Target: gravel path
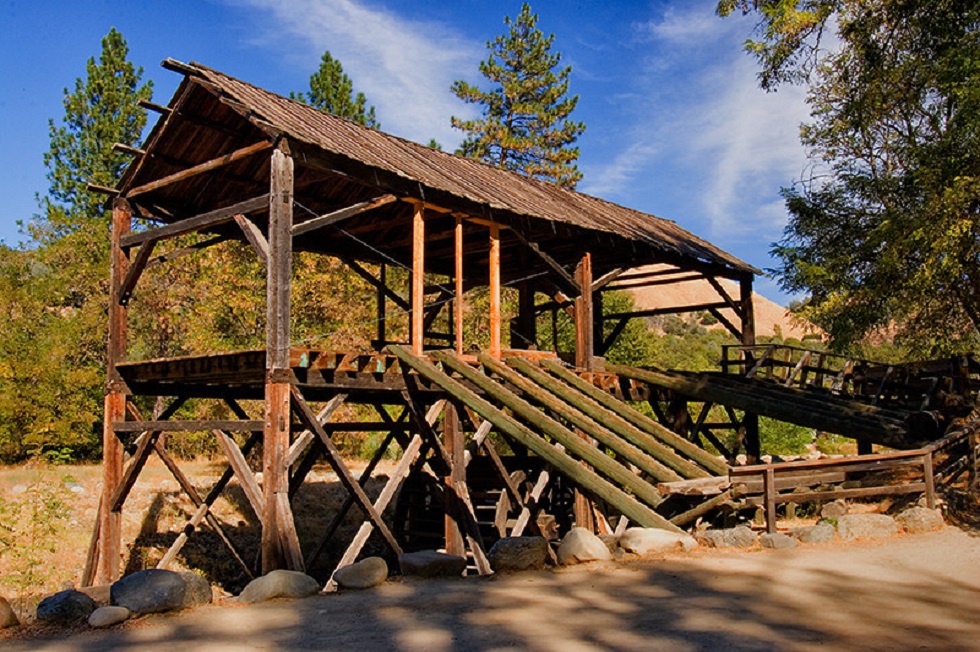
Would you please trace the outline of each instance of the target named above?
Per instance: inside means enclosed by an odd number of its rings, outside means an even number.
[[[0,640],[3,650],[107,650],[137,647],[142,651],[358,649],[363,650],[493,650],[513,648],[561,652],[598,649],[637,650],[905,649],[980,650],[980,539],[950,527],[938,532],[866,543],[805,546],[784,551],[760,550],[745,552],[699,551],[690,556],[622,564],[607,563],[482,579],[389,582],[379,589],[248,606],[216,605],[177,615],[142,618],[113,631],[73,633],[62,639]]]

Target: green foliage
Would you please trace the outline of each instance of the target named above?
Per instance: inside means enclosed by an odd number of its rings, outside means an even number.
[[[839,348],[876,331],[890,331],[920,358],[976,347],[980,340],[980,96],[980,5],[946,0],[803,1],[747,0],[719,4],[722,13],[736,9],[759,12],[764,39],[748,45],[761,61],[763,86],[772,87],[785,82],[808,82],[811,120],[801,131],[815,168],[813,178],[784,191],[791,218],[784,237],[772,250],[781,262],[777,273],[785,290],[812,294],[802,313],[829,332]],[[831,50],[819,49],[820,33],[833,28],[839,45]]]
[[[340,61],[333,58],[329,51],[325,51],[318,69],[310,78],[310,90],[304,93],[291,93],[290,98],[310,105],[328,113],[351,120],[374,129],[380,129],[380,124],[376,118],[374,105],[368,107],[365,95],[361,92],[354,93],[352,81],[344,71]]]
[[[459,80],[452,84],[451,91],[465,102],[480,105],[484,116],[475,120],[452,119],[452,125],[467,134],[457,153],[501,168],[515,171],[573,189],[582,176],[575,163],[579,155],[579,148],[571,146],[585,130],[584,123],[568,120],[578,101],[578,96],[568,96],[570,65],[559,69],[561,54],[551,52],[555,35],[546,36],[536,27],[538,18],[525,3],[516,19],[504,18],[509,32],[487,43],[491,56],[479,66],[480,72],[493,84],[488,91]]]
[[[816,434],[813,429],[764,417],[759,417],[759,431],[761,448],[764,453],[776,455],[800,455],[807,452],[807,445],[813,443]]]

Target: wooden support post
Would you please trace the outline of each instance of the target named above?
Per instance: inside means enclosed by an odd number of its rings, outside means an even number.
[[[740,279],[740,298],[739,302],[741,317],[741,343],[745,346],[754,346],[756,342],[756,332],[753,299],[753,276],[750,272]],[[746,412],[741,423],[745,432],[745,447],[748,460],[750,464],[760,459],[761,455],[759,432],[759,418],[757,414]],[[746,353],[746,367],[751,369],[751,354]]]
[[[932,451],[924,453],[923,460],[923,465],[924,479],[927,507],[930,509],[936,509],[936,503],[935,480],[934,474],[933,459]]]
[[[421,355],[423,351],[424,335],[424,256],[425,240],[424,205],[419,202],[414,204],[413,223],[413,235],[411,287],[411,304],[410,337],[413,355]]]
[[[465,453],[464,437],[456,407],[450,402],[446,402],[443,414],[442,428],[444,444],[450,456],[451,462],[450,475],[445,478],[446,486],[447,511],[445,517],[445,549],[448,554],[459,556],[465,556],[465,546],[459,525],[450,510],[452,498],[458,487],[466,482],[464,451]]]
[[[454,319],[455,347],[456,353],[462,355],[464,346],[463,325],[464,301],[464,273],[463,258],[464,254],[463,227],[463,216],[457,216],[455,228],[454,267],[455,294],[454,303]]]
[[[500,273],[500,230],[498,225],[491,223],[490,228],[489,271],[489,319],[490,345],[489,349],[490,355],[496,359],[500,359],[501,351],[501,296]]]
[[[263,574],[285,566],[298,571],[303,565],[288,503],[288,457],[290,429],[290,384],[283,379],[289,368],[290,324],[290,293],[292,268],[293,160],[281,146],[272,153],[269,210],[269,257],[267,267],[267,351],[265,399],[265,421],[263,441],[263,509],[261,549]],[[280,493],[285,500],[285,505],[280,499]]]
[[[592,278],[592,270],[591,253],[586,253],[576,269],[575,278],[581,292],[575,300],[575,326],[576,340],[575,362],[577,367],[591,372],[594,368],[593,357],[594,350],[593,333]]]
[[[110,498],[118,491],[123,476],[124,450],[115,432],[114,424],[125,420],[126,408],[125,386],[115,366],[126,359],[127,343],[127,311],[121,296],[123,282],[128,273],[129,258],[121,246],[121,239],[131,231],[132,209],[125,199],[116,199],[113,206],[110,263],[110,292],[108,314],[107,389],[104,406],[103,455],[103,497],[101,505],[98,552],[99,556],[98,583],[111,583],[119,578],[121,555],[121,533],[122,511],[113,511]]]
[[[768,533],[774,533],[777,531],[776,518],[776,507],[775,503],[776,495],[776,487],[775,483],[774,470],[770,464],[765,468],[763,479],[764,501],[766,528]]]

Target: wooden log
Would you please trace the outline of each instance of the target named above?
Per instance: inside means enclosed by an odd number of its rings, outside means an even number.
[[[234,220],[236,214],[247,214],[264,209],[269,205],[269,195],[262,195],[230,206],[218,209],[162,226],[130,234],[122,238],[121,244],[122,248],[129,248],[153,240],[163,240],[217,226]]]
[[[303,454],[316,439],[315,435],[309,430],[304,430],[298,435],[290,446],[286,460],[286,465],[291,468],[300,458]],[[348,397],[348,393],[340,393],[331,398],[316,415],[318,421],[321,425],[325,425],[336,411],[341,407]]]
[[[720,475],[728,473],[729,466],[708,453],[693,443],[684,439],[642,413],[591,384],[563,367],[559,361],[543,359],[540,364],[566,383],[643,431],[669,446],[686,457],[693,460],[712,473]]]
[[[149,240],[141,246],[123,281],[119,291],[119,301],[123,306],[128,305],[139,279],[146,267],[157,241],[153,240]]]
[[[485,367],[527,396],[562,418],[572,426],[583,431],[615,454],[617,458],[635,466],[660,482],[669,482],[683,479],[679,475],[652,457],[628,439],[622,438],[606,427],[604,423],[583,410],[582,402],[569,402],[567,398],[552,393],[551,388],[536,385],[503,364],[483,354],[477,357]],[[528,362],[515,358],[510,358],[508,364],[527,366]]]
[[[511,232],[527,247],[532,251],[549,267],[557,274],[558,285],[564,290],[576,294],[580,294],[580,287],[574,277],[552,257],[543,250],[539,244],[530,240],[518,229],[512,229]]]
[[[775,498],[776,494],[775,479],[775,475],[772,467],[768,467],[765,471],[763,477],[763,490],[766,528],[768,533],[775,533],[777,530]]]
[[[212,171],[273,147],[274,143],[270,141],[264,140],[181,171],[131,189],[126,192],[126,197],[131,198],[192,178],[206,172]]]
[[[774,401],[762,396],[734,391],[714,383],[707,377],[692,378],[675,374],[615,365],[607,365],[607,370],[628,378],[632,378],[674,391],[695,400],[714,402],[754,414],[761,414],[780,420],[856,438],[866,438],[893,448],[907,448],[910,444],[907,431],[903,426],[884,419],[877,420],[864,417],[844,417],[830,410],[818,411],[810,406],[800,409],[788,401]]]
[[[703,502],[699,505],[693,508],[675,516],[670,519],[673,524],[679,527],[683,527],[693,522],[698,518],[708,513],[713,511],[722,505],[731,500],[731,492],[725,491]]]
[[[263,430],[264,422],[260,420],[249,420],[245,421],[233,420],[183,420],[177,421],[161,420],[153,421],[134,421],[118,422],[113,425],[113,430],[117,433],[145,432],[149,431],[162,432],[173,432],[202,431],[218,429],[236,432],[254,432]]]
[[[363,213],[396,201],[395,195],[387,194],[368,201],[359,202],[345,208],[295,224],[292,228],[292,233],[294,237],[311,231],[329,226]]]
[[[490,240],[489,261],[489,323],[490,343],[489,347],[490,355],[499,359],[501,354],[501,295],[500,272],[500,231],[498,225],[491,225],[489,233]]]
[[[452,462],[450,475],[443,479],[448,489],[445,493],[448,501],[452,490],[466,481],[464,453],[465,449],[464,436],[455,407],[451,402],[447,402],[444,409],[442,422],[444,443],[451,457]],[[464,543],[459,525],[446,504],[447,509],[444,519],[445,549],[448,554],[459,556],[465,556]]]
[[[388,348],[404,364],[443,389],[472,409],[483,418],[493,423],[499,431],[514,439],[520,444],[532,450],[581,486],[642,526],[647,527],[665,527],[668,522],[651,509],[610,482],[593,473],[586,472],[579,463],[519,422],[474,393],[461,383],[451,378],[430,363],[413,355],[402,346],[393,345]],[[667,529],[675,529],[671,524]]]
[[[568,452],[591,466],[599,473],[631,492],[639,500],[652,508],[664,501],[655,488],[640,478],[630,470],[613,460],[586,441],[579,435],[566,428],[515,394],[507,390],[488,377],[451,355],[444,352],[433,352],[433,356],[445,365],[461,375],[489,396],[499,401],[515,414],[538,430],[564,446]]]
[[[212,431],[225,455],[242,490],[260,523],[264,523],[268,511],[262,489],[259,485],[246,459],[234,439],[222,431],[216,429]]]
[[[575,300],[575,326],[576,340],[575,360],[576,366],[587,371],[592,371],[594,367],[593,314],[592,291],[592,263],[591,254],[585,253],[576,270],[576,283],[581,290],[579,295]]]
[[[533,381],[569,406],[574,406],[579,411],[638,449],[645,455],[657,461],[656,467],[649,470],[637,464],[637,466],[661,482],[670,482],[687,478],[706,477],[708,474],[695,465],[679,456],[674,451],[593,400],[543,372],[526,361],[518,358],[510,358],[506,361]]]
[[[730,478],[722,476],[714,477],[690,479],[674,482],[664,482],[657,485],[658,490],[665,496],[679,495],[688,496],[715,496],[725,491],[731,484]]]

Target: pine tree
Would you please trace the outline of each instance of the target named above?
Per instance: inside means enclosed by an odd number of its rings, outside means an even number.
[[[64,114],[61,125],[49,120],[50,149],[44,156],[44,163],[48,170],[49,192],[38,200],[42,213],[32,221],[29,232],[38,243],[50,243],[78,228],[87,221],[100,218],[108,224],[104,209],[104,198],[86,190],[87,182],[110,187],[117,183],[131,157],[112,150],[113,143],[136,144],[146,123],[146,112],[137,105],[139,99],[149,99],[152,94],[152,82],[141,83],[143,68],[137,68],[127,59],[129,50],[126,41],[114,27],[102,40],[102,51],[97,63],[93,56],[86,64],[86,79],[78,78],[72,93],[65,87]]]
[[[303,93],[291,93],[290,98],[310,105],[328,113],[351,120],[374,129],[380,129],[380,124],[376,118],[374,105],[368,107],[365,95],[361,92],[354,93],[352,81],[344,71],[340,61],[333,58],[329,51],[324,51],[319,68],[310,78],[310,91]]]
[[[517,19],[504,18],[509,32],[487,43],[491,56],[479,66],[480,72],[494,85],[486,91],[460,80],[453,83],[451,91],[465,102],[481,105],[484,117],[474,120],[452,119],[452,126],[468,134],[456,153],[502,168],[552,182],[562,187],[573,188],[583,176],[574,163],[578,158],[580,149],[571,146],[585,130],[584,123],[568,120],[578,101],[578,96],[568,96],[570,66],[558,69],[561,53],[551,51],[555,34],[546,37],[536,26],[538,17],[525,2]]]

